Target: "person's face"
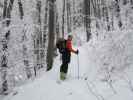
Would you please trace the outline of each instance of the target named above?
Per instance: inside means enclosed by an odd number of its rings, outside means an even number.
[[[72,37],[69,37],[69,40],[72,40]]]

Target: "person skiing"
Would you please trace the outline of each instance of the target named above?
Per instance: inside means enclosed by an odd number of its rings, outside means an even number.
[[[73,49],[72,44],[72,40],[73,36],[72,35],[68,35],[68,37],[66,41],[65,41],[66,43],[66,47],[64,51],[63,53],[62,51],[62,63],[60,69],[60,78],[61,80],[65,80],[66,78],[66,77],[68,70],[68,64],[70,63],[71,57],[71,52],[77,54],[79,53],[78,49],[76,50]]]

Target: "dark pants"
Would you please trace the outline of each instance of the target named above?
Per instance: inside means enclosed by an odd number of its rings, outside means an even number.
[[[65,52],[62,53],[62,64],[60,68],[60,72],[62,72],[67,73],[68,69],[68,65],[70,62],[70,58],[71,54],[67,49],[63,51]]]
[[[66,74],[68,71],[68,63],[64,62],[63,62],[60,69],[60,72],[62,72]]]

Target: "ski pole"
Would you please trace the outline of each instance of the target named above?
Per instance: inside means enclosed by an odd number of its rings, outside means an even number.
[[[77,55],[77,59],[78,67],[78,81],[79,79],[79,55]]]

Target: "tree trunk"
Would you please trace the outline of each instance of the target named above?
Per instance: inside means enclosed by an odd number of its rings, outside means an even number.
[[[56,1],[53,0],[49,0],[49,8],[50,6],[49,13],[49,27],[48,32],[49,30],[48,35],[48,44],[47,57],[47,71],[51,69],[53,64],[54,50],[54,41],[55,37],[54,28],[54,21],[55,23],[54,19],[55,21],[54,7],[54,2]]]
[[[10,30],[8,30],[5,34],[2,41],[2,53],[3,51],[2,55],[3,54],[1,58],[2,62],[1,60],[2,74],[2,82],[3,80],[2,85],[2,93],[6,94],[5,93],[7,92],[8,88],[7,72],[7,70],[8,66],[9,68],[8,63],[8,45],[10,38]],[[10,0],[8,5],[8,1],[7,3],[8,0],[4,0],[4,4],[3,15],[3,19],[6,19],[7,17],[7,19],[3,24],[4,27],[8,27],[10,25],[11,19],[10,20],[11,16],[11,13],[14,0]]]
[[[71,13],[70,8],[71,4],[70,6],[70,2],[71,1],[67,0],[67,32],[70,33],[71,31]]]
[[[65,18],[65,0],[62,1],[64,1],[63,4],[63,10],[62,14],[63,12],[62,17],[62,37],[64,37],[64,30],[65,26],[64,28]]]
[[[20,15],[20,19],[23,19],[24,14],[23,10],[23,6],[21,0],[18,0],[19,9]]]
[[[118,24],[119,28],[121,28],[123,24],[122,24],[120,12],[120,6],[119,5],[120,1],[118,0],[116,0],[116,4],[117,8],[116,8],[118,20]]]
[[[85,14],[84,20],[86,31],[87,37],[87,41],[89,41],[91,36],[91,28],[90,23],[91,25],[90,12],[90,0],[88,1],[89,0],[84,0],[84,16]]]

